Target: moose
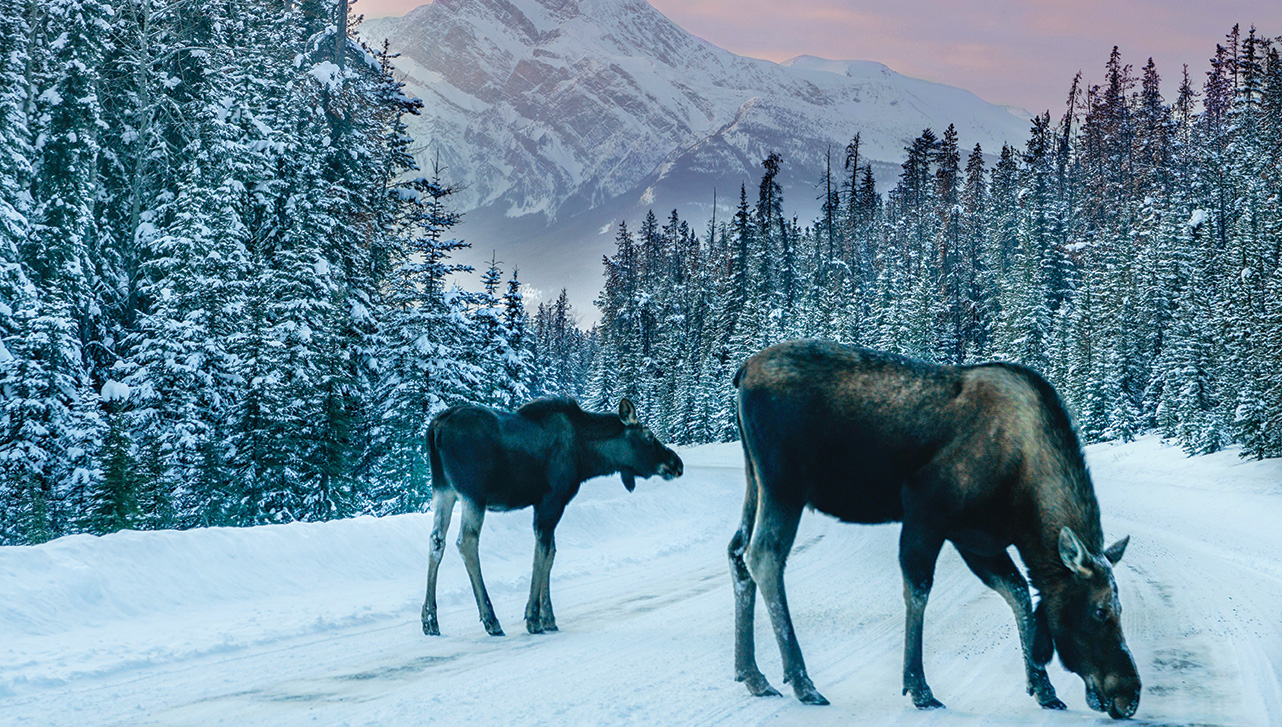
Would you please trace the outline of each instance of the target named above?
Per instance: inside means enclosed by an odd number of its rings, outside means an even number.
[[[1057,650],[1064,666],[1084,680],[1088,705],[1117,719],[1131,717],[1138,707],[1141,683],[1120,624],[1121,607],[1112,567],[1123,556],[1129,537],[1104,549],[1099,507],[1079,443],[1064,406],[1051,385],[1029,368],[1003,363],[945,367],[821,340],[780,343],[749,358],[735,375],[738,425],[745,457],[747,484],[741,523],[728,548],[735,595],[735,675],[754,696],[779,695],[755,665],[753,615],[757,587],[761,590],[782,656],[785,680],[804,704],[828,704],[807,675],[784,592],[784,567],[804,508],[810,507],[850,523],[902,522],[899,547],[906,613],[903,691],[919,709],[943,708],[926,682],[922,660],[923,619],[938,554],[946,540],[952,543],[975,576],[1000,594],[1014,611],[1024,658],[1028,691],[1044,709],[1063,709],[1044,667]],[[1028,584],[1007,551],[1014,545],[1041,597],[1033,610]]]
[[[478,553],[479,535],[486,510],[509,511],[533,506],[536,541],[530,594],[525,613],[526,629],[532,634],[558,631],[550,600],[549,579],[555,552],[554,529],[584,480],[618,472],[628,492],[634,491],[636,477],[676,478],[683,473],[683,461],[639,422],[633,402],[625,398],[620,402],[618,414],[585,412],[574,400],[552,398],[533,401],[510,413],[473,405],[454,406],[438,414],[429,425],[428,442],[433,491],[434,526],[431,534],[426,596],[420,619],[426,635],[439,635],[436,598],[437,572],[445,550],[445,540],[456,500],[462,500],[462,523],[457,545],[463,556],[483,626],[491,636],[504,635],[483,582]]]

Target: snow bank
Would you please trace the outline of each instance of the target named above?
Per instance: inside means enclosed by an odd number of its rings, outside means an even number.
[[[22,682],[57,684],[76,677],[197,656],[417,610],[422,600],[431,514],[414,514],[382,518],[362,517],[334,522],[149,532],[126,531],[104,536],[74,535],[33,547],[0,547],[0,682],[0,696]],[[582,548],[584,556],[558,559],[557,576],[611,568],[714,537],[725,538],[721,521],[700,516],[720,492],[692,486],[691,480],[644,480],[630,497],[617,477],[588,481],[569,508],[556,534],[561,550]],[[492,599],[524,603],[533,553],[532,510],[488,514],[481,538],[482,563]],[[472,598],[467,578],[442,577],[437,599],[444,605]],[[697,463],[725,463],[741,468],[736,451],[714,446],[683,452]],[[458,553],[450,547],[445,565],[460,568]],[[458,531],[457,509],[449,541]]]

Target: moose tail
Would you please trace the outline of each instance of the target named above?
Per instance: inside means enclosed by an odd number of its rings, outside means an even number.
[[[431,423],[427,435],[427,440],[431,478],[432,490],[449,488],[439,450],[439,443],[442,415],[438,415]]]

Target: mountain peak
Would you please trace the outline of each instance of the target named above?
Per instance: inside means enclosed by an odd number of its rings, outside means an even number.
[[[426,101],[422,116],[409,121],[412,134],[424,145],[424,157],[436,154],[466,188],[457,201],[469,217],[463,235],[500,244],[506,239],[555,241],[534,260],[519,256],[529,283],[550,289],[569,284],[577,300],[590,300],[599,279],[596,264],[611,238],[598,230],[655,209],[679,208],[695,225],[707,213],[712,189],[731,189],[760,177],[760,161],[775,151],[786,160],[781,182],[807,202],[829,149],[842,148],[857,131],[864,157],[878,165],[878,177],[892,178],[904,146],[924,128],[955,124],[963,140],[991,150],[1022,139],[1027,122],[962,90],[902,76],[880,63],[799,56],[782,64],[737,55],[689,34],[643,0],[436,0],[400,20],[371,25],[371,40],[388,35],[410,91]]]

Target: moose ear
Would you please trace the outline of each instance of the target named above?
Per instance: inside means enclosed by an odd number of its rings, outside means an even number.
[[[634,405],[629,399],[624,398],[620,401],[619,410],[619,417],[625,425],[632,426],[639,424]]]
[[[1105,557],[1112,565],[1118,563],[1123,556],[1129,542],[1129,534],[1115,543],[1103,552]]]
[[[1086,549],[1077,536],[1069,527],[1065,526],[1061,530],[1059,541],[1059,551],[1062,562],[1069,570],[1080,576],[1090,576],[1090,570],[1086,565],[1087,553]]]

